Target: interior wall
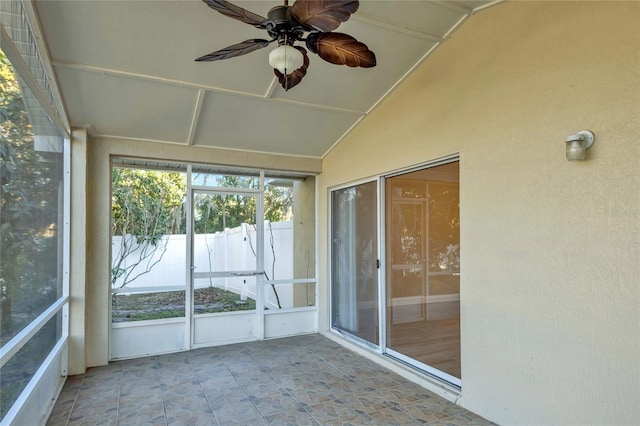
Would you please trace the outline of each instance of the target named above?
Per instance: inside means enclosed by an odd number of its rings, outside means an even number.
[[[124,156],[151,159],[270,169],[314,173],[320,172],[321,161],[315,158],[265,154],[251,152],[204,148],[105,138],[101,139],[91,139],[85,144],[76,144],[72,193],[83,195],[72,203],[72,214],[77,213],[73,219],[77,237],[72,242],[71,333],[69,364],[70,374],[81,374],[89,367],[107,364],[110,326],[108,309],[110,301],[110,184],[111,180],[110,161],[111,156]],[[86,158],[86,171],[81,167]],[[84,228],[86,235],[81,234]]]
[[[320,330],[326,332],[329,326],[328,241],[328,191],[332,187],[453,154],[460,154],[462,393],[459,404],[499,424],[636,424],[640,416],[640,262],[640,16],[640,2],[505,2],[477,13],[419,67],[406,80],[323,159],[323,172],[319,177],[319,232]],[[584,129],[592,130],[597,137],[586,161],[574,163],[565,161],[565,137]]]

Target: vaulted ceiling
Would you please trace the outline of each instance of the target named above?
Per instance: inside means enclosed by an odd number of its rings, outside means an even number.
[[[213,62],[194,62],[195,58],[247,39],[268,37],[266,32],[220,14],[199,0],[155,1],[151,0],[97,1],[36,1],[36,9],[69,119],[73,127],[87,127],[93,136],[119,138],[315,157],[322,157],[361,120],[405,77],[476,11],[494,3],[490,1],[455,0],[444,1],[361,1],[359,10],[335,31],[351,34],[377,54],[377,67],[368,69],[331,65],[312,53],[307,74],[299,85],[287,91],[280,86],[268,61],[269,47],[236,58]],[[234,1],[237,5],[263,16],[279,1]]]

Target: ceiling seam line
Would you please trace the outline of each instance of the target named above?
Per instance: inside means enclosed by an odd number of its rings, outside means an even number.
[[[416,62],[411,68],[376,101],[362,118],[360,119],[341,136],[325,153],[322,158],[326,157],[355,127],[358,124],[367,116],[387,97],[417,68],[443,43],[437,43]]]
[[[368,17],[365,15],[360,14],[360,15],[351,17],[352,20],[357,21],[374,26],[417,38],[418,38],[435,42],[440,42],[443,38],[439,36],[432,34],[423,32],[405,27],[401,27],[394,24]]]
[[[265,99],[272,99],[273,94],[275,91],[277,87],[276,85],[277,79],[278,78],[274,77],[271,82],[266,94],[265,95]]]
[[[355,127],[358,124],[367,116],[392,92],[419,66],[439,47],[444,43],[441,42],[437,43],[422,56],[412,67],[375,102],[363,117],[353,124],[325,153],[322,158],[326,157]],[[450,37],[471,15],[464,15],[443,37],[443,41]]]
[[[324,159],[349,133],[367,116],[365,115],[361,116],[356,122],[353,123],[351,127],[344,132],[325,152],[322,156],[321,158]]]
[[[205,90],[201,88],[198,92],[197,96],[194,110],[191,123],[187,140],[187,145],[192,147],[198,120],[199,122],[200,115],[205,94]]]
[[[437,43],[422,56],[405,74],[401,76],[399,80],[386,91],[371,107],[367,112],[367,115],[371,113],[396,87],[400,84],[419,66],[425,61],[427,57],[431,55],[442,43]]]
[[[449,29],[449,31],[444,35],[445,40],[451,37],[454,32],[458,29],[469,19],[471,15],[466,15],[462,17]]]
[[[505,2],[507,0],[495,0],[491,2],[477,7],[473,9],[473,13],[471,14],[475,14],[475,13],[494,6],[501,3]]]
[[[282,99],[266,98],[262,95],[258,95],[249,93],[222,89],[217,87],[209,86],[152,76],[86,65],[59,61],[54,61],[53,65],[61,67],[99,74],[104,74],[141,80],[200,90],[205,90],[213,92],[278,103],[289,105],[298,106],[317,110],[330,111],[355,115],[361,115],[367,113],[363,111],[347,109]]]
[[[449,3],[438,1],[434,1],[429,4],[431,4],[442,9],[444,9],[458,13],[464,14],[465,15],[469,15],[473,13],[474,9],[472,8],[468,8],[456,5]]]
[[[187,146],[186,142],[180,141],[163,140],[157,139],[145,138],[129,136],[123,136],[107,134],[97,133],[93,132],[90,136],[94,139],[102,138],[103,139],[108,139],[127,140],[144,142],[159,143],[175,145],[180,146]]]

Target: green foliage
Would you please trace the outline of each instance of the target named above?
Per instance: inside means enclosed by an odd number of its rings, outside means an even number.
[[[142,274],[148,273],[161,259],[167,246],[159,243],[164,235],[186,233],[186,225],[184,220],[184,199],[186,195],[186,185],[183,173],[121,168],[114,168],[112,172],[112,235],[121,237],[120,246],[113,249],[112,285],[122,288]],[[235,228],[244,223],[256,226],[256,195],[197,193],[194,200],[194,232],[204,234],[222,232],[227,228]],[[291,188],[267,186],[265,192],[265,218],[271,222],[285,220],[290,217],[293,201]],[[231,176],[214,176],[215,186],[225,188],[243,188],[258,189],[259,181],[253,177]],[[137,257],[135,262],[131,263],[133,253]]]
[[[130,234],[135,236],[138,243],[148,241],[155,245],[161,236],[175,233],[182,227],[183,203],[186,191],[185,175],[177,172],[118,168],[113,168],[112,175],[112,205],[113,235],[123,235]]]
[[[112,286],[120,279],[120,287],[124,287],[138,277],[149,272],[162,258],[167,245],[158,244],[163,236],[179,232],[183,227],[184,210],[183,205],[186,192],[185,174],[176,172],[120,168],[112,168],[112,235],[121,237],[119,246],[112,251]],[[157,250],[162,250],[159,257],[155,255]],[[126,263],[130,261],[135,258],[136,262]],[[131,255],[135,253],[137,257]]]
[[[196,233],[208,233],[223,232],[225,228],[234,228],[239,226],[243,223],[255,225],[256,221],[256,197],[244,195],[198,194],[194,200],[195,220],[194,227]],[[293,201],[292,189],[288,187],[280,187],[267,185],[264,194],[264,213],[265,219],[271,222],[277,222],[289,219],[292,213]],[[253,177],[230,176],[217,176],[216,186],[226,188],[248,188],[255,189],[259,188],[259,181]]]
[[[59,206],[62,176],[62,155],[54,153],[39,153],[34,150],[33,131],[20,89],[11,65],[4,53],[0,51],[0,177],[1,190],[0,259],[3,268],[0,273],[1,341],[5,341],[57,299],[59,265],[58,238],[61,232],[58,228],[60,210]]]
[[[194,229],[195,233],[209,233],[222,232],[226,228],[235,228],[239,226],[243,223],[250,224],[256,224],[256,212],[255,197],[246,195],[225,195],[217,194],[213,195],[207,194],[199,193],[195,195],[194,206],[195,214]]]
[[[265,213],[265,219],[271,222],[278,222],[290,219],[293,207],[293,193],[292,188],[267,185],[265,189],[264,197]]]
[[[18,82],[11,65],[4,53],[0,51],[0,265],[0,345],[4,344],[57,299],[59,285],[58,274],[60,261],[58,243],[61,232],[58,228],[62,155],[38,153],[34,150],[33,131]],[[55,321],[50,321],[13,357],[2,368],[2,391],[0,395],[0,418],[4,417],[55,343],[57,327]]]

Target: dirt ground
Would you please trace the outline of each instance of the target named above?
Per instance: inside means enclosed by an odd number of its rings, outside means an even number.
[[[185,291],[171,291],[169,292],[162,292],[138,294],[119,294],[112,297],[112,322],[121,322],[180,317],[184,316],[185,296]],[[236,311],[241,310],[255,310],[255,300],[248,298],[244,301],[240,300],[239,294],[216,288],[205,288],[194,290],[194,312],[197,314]]]

